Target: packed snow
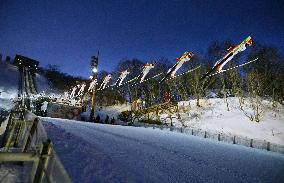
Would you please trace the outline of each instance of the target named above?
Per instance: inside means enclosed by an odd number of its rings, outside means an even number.
[[[210,140],[168,131],[163,131],[156,129],[112,125],[108,125],[49,118],[42,118],[45,127],[49,136],[54,144],[55,149],[64,165],[74,182],[183,182],[261,182],[284,182],[284,156],[279,154],[240,146],[227,144]]]

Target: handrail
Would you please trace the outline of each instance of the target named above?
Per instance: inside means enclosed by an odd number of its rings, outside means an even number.
[[[30,182],[72,182],[69,176],[64,167],[57,156],[52,144],[52,143],[48,138],[44,129],[38,117],[32,113],[26,110],[20,110],[14,109],[10,114],[2,145],[2,147],[6,147],[6,152],[0,152],[0,162],[33,162],[33,165],[30,176]],[[24,122],[29,127],[26,129],[21,127]],[[21,135],[23,142],[19,142]],[[22,166],[26,166],[23,163]],[[28,129],[28,133],[26,130]]]

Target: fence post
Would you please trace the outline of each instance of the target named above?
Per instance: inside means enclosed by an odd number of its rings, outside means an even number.
[[[267,151],[270,151],[270,142],[267,142]]]

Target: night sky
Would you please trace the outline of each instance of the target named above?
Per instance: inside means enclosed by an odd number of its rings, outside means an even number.
[[[257,42],[278,47],[284,54],[284,2],[273,0],[237,0],[233,1],[205,0],[186,1],[176,0],[99,0],[92,0],[88,1],[82,0],[38,0],[0,0],[0,53],[14,57],[17,53],[40,61],[41,67],[50,64],[57,64],[62,71],[73,75],[86,77],[90,76],[90,57],[100,51],[100,57],[99,70],[112,71],[120,59],[126,58],[138,58],[144,61],[153,60],[164,56],[172,60],[180,55],[185,51],[193,51],[198,54],[206,56],[206,50],[210,42],[217,40],[231,39],[237,44],[249,35]]]

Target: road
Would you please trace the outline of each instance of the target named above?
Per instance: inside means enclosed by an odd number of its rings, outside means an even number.
[[[49,136],[54,144],[56,151],[74,182],[163,182],[161,183],[171,182],[254,182],[258,183],[263,182],[284,182],[284,155],[240,146],[236,145],[232,145],[173,132],[163,131],[156,129],[117,126],[79,122],[72,122],[64,120],[58,120],[47,118],[41,118]]]

